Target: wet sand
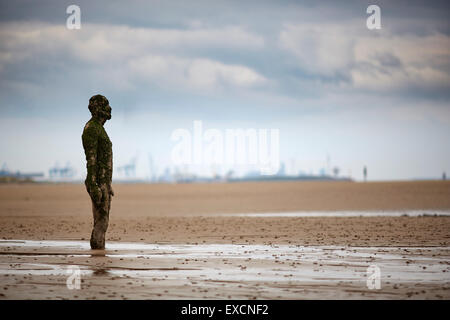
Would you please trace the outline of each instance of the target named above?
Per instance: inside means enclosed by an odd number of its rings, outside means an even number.
[[[450,182],[431,182],[368,183],[328,182],[287,182],[181,185],[116,185],[107,237],[107,250],[99,255],[87,248],[92,224],[89,200],[83,185],[0,185],[0,238],[7,240],[64,240],[77,241],[75,247],[62,243],[52,247],[51,243],[27,245],[4,242],[0,245],[0,299],[50,298],[113,299],[134,298],[181,299],[185,298],[252,299],[276,299],[379,298],[398,299],[409,298],[450,299],[449,264],[450,216],[432,216],[439,211],[450,212]],[[68,290],[65,284],[67,276],[61,266],[77,265],[81,268],[84,287],[90,290]],[[333,211],[352,211],[351,217],[318,217],[276,216],[276,213]],[[368,210],[404,212],[421,211],[427,216],[359,217],[354,213]],[[368,290],[366,268],[373,263],[381,268],[382,286],[381,290]],[[242,213],[272,213],[267,216],[241,216]],[[64,272],[38,273],[42,268]],[[120,249],[120,243],[136,242],[128,247]],[[132,249],[146,243],[142,250]],[[272,254],[257,256],[259,251]]]
[[[140,243],[109,242],[106,250],[89,250],[88,241],[1,241],[2,262],[0,263],[1,297],[15,299],[228,299],[350,299],[354,298],[373,299],[425,298],[448,299],[450,287],[450,250],[446,247],[430,247],[426,248],[310,246],[274,245],[232,245],[228,244],[200,245],[160,245]],[[80,288],[67,289],[68,272],[73,272],[73,265],[80,269]],[[369,266],[377,266],[380,271],[380,289],[367,284]],[[68,281],[74,287],[76,283]]]

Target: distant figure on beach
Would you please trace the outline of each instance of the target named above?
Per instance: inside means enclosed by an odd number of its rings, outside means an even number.
[[[85,185],[92,201],[92,206],[94,223],[90,241],[90,245],[92,249],[105,249],[105,234],[108,227],[111,197],[115,195],[111,186],[113,165],[112,162],[112,144],[103,126],[105,122],[111,118],[111,108],[107,99],[101,95],[96,95],[90,98],[88,107],[92,115],[91,119],[86,124],[82,136],[82,142],[85,153],[87,164],[87,176],[85,181]]]
[[[364,181],[368,180],[367,179],[367,168],[365,165],[363,169]]]
[[[446,173],[444,170],[442,177],[443,180],[446,180]]]

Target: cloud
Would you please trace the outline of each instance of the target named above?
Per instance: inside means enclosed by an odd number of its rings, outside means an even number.
[[[297,25],[285,25],[279,36],[279,43],[281,48],[291,53],[297,60],[298,66],[308,73],[324,76],[333,76],[337,73],[345,73],[350,66],[354,59],[353,54],[353,42],[351,38],[347,36],[342,36],[347,34],[343,28],[335,25],[310,25],[301,24]]]
[[[430,176],[448,166],[450,154],[445,145],[449,135],[449,75],[450,71],[448,1],[430,4],[424,1],[378,1],[382,11],[382,30],[371,32],[365,26],[367,2],[353,0],[338,4],[334,1],[260,1],[256,2],[202,1],[194,4],[184,1],[140,1],[134,6],[118,1],[79,1],[82,11],[82,30],[70,31],[65,28],[67,4],[50,0],[36,1],[0,1],[0,104],[3,160],[21,169],[36,170],[53,165],[56,159],[85,166],[80,141],[80,130],[90,115],[87,106],[89,97],[97,93],[106,94],[113,107],[113,121],[108,123],[108,132],[114,141],[117,163],[126,161],[137,149],[170,160],[170,133],[173,128],[190,126],[193,119],[201,119],[209,125],[226,128],[233,127],[280,128],[283,162],[292,157],[313,159],[307,166],[318,170],[328,151],[334,160],[345,156],[345,165],[360,173],[363,163],[371,168],[371,178],[406,178],[419,175]],[[161,160],[158,167],[170,166],[169,161]]]
[[[396,90],[408,87],[426,90],[436,88],[450,89],[450,36],[435,33],[431,35],[421,36],[414,35],[403,37],[395,35],[375,39],[361,38],[355,46],[355,66],[351,71],[354,86],[358,88],[366,88],[378,90]]]
[[[235,88],[248,88],[264,84],[267,80],[264,76],[244,65],[224,63],[207,56],[207,51],[213,49],[234,51],[257,50],[264,46],[264,39],[260,36],[247,32],[241,27],[233,26],[211,29],[185,29],[175,30],[144,28],[137,28],[126,26],[83,24],[81,31],[70,31],[61,26],[43,23],[4,23],[0,31],[0,71],[5,73],[8,66],[39,61],[41,65],[48,61],[52,64],[58,66],[58,62],[64,62],[65,68],[71,65],[89,69],[92,76],[96,70],[102,70],[101,73],[110,75],[105,82],[117,83],[117,87],[130,88],[133,80],[143,80],[157,84],[175,85],[182,89],[211,89],[220,87]],[[12,74],[5,74],[5,79]]]
[[[389,91],[393,92],[409,88],[418,88],[425,91],[439,88],[445,90],[450,89],[450,36],[436,32],[424,35],[396,35],[386,28],[376,34],[372,34],[366,30],[356,27],[354,21],[341,25],[337,25],[324,23],[319,25],[306,24],[292,25],[285,25],[279,36],[279,44],[281,49],[291,54],[295,62],[295,66],[310,76],[328,79],[336,79],[343,85],[358,89],[367,89],[377,91]]]
[[[16,58],[26,58],[35,53],[52,51],[65,48],[73,54],[82,59],[96,62],[111,58],[118,60],[135,55],[140,55],[142,51],[165,52],[181,49],[183,53],[194,50],[199,54],[202,50],[214,48],[225,50],[257,50],[264,47],[264,40],[261,36],[250,33],[237,26],[209,29],[167,29],[139,28],[122,25],[83,24],[81,30],[73,31],[68,30],[63,26],[37,22],[12,22],[1,24],[0,34],[2,53],[21,53]],[[15,52],[26,48],[31,49],[30,52]]]
[[[176,85],[180,85],[190,89],[214,89],[222,86],[241,87],[249,87],[261,85],[267,82],[265,78],[256,72],[247,67],[238,65],[229,65],[208,59],[189,59],[166,56],[148,56],[130,61],[129,65],[132,74],[142,80],[152,82],[165,82]]]

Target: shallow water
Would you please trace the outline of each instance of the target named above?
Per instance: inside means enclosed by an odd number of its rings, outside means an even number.
[[[258,298],[301,298],[300,292],[314,291],[321,299],[337,294],[343,298],[352,298],[357,291],[360,295],[385,292],[384,298],[395,296],[392,288],[398,285],[416,289],[420,287],[424,293],[439,291],[438,296],[449,298],[450,278],[450,247],[362,247],[267,245],[203,244],[199,245],[108,242],[105,250],[90,250],[88,241],[49,241],[5,240],[0,242],[0,285],[7,291],[0,291],[7,298],[56,298],[60,297],[73,298],[73,294],[63,287],[69,268],[78,267],[82,278],[88,283],[90,293],[111,291],[118,292],[127,292],[128,296],[135,298],[152,298],[149,292],[164,291],[155,297],[182,298],[188,291],[203,292],[198,298],[248,298],[259,292]],[[382,289],[378,291],[367,289],[367,269],[371,264],[379,267]],[[89,298],[86,291],[78,290],[80,298]],[[52,293],[52,280],[58,288],[58,295]],[[128,282],[123,286],[121,279]],[[30,284],[34,291],[27,289]]]
[[[408,216],[412,217],[423,216],[450,216],[450,210],[400,210],[398,211],[333,211],[291,212],[262,213],[222,214],[222,216],[231,216],[254,217],[384,217],[382,216],[391,217]]]

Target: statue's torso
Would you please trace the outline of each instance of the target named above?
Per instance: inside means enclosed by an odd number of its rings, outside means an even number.
[[[111,184],[112,178],[113,167],[112,158],[113,158],[112,151],[112,144],[103,126],[95,121],[91,120],[86,124],[83,134],[83,139],[87,132],[87,128],[93,126],[96,130],[89,130],[89,134],[94,135],[89,138],[97,139],[97,149],[92,151],[96,156],[97,171],[96,174],[98,184]],[[85,146],[85,150],[86,156],[88,155],[88,150],[86,150],[90,146]]]

